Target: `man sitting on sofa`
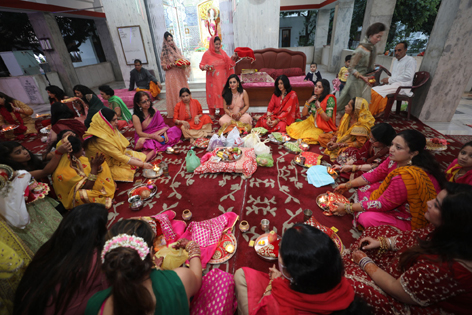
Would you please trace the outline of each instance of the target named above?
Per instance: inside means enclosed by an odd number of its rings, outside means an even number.
[[[395,93],[398,87],[403,86],[412,86],[417,64],[414,58],[406,55],[407,51],[407,42],[399,42],[395,48],[395,59],[393,62],[393,66],[391,75],[389,78],[385,78],[381,80],[382,85],[377,86],[372,88],[371,95],[371,102],[369,106],[369,109],[372,115],[375,116],[383,112],[387,103],[387,95]],[[403,89],[400,94],[411,96],[411,90]]]
[[[143,68],[141,60],[137,59],[134,62],[135,69],[130,72],[130,81],[129,92],[134,90],[135,83],[137,87],[136,91],[149,91],[153,97],[159,99],[157,97],[160,93],[162,86],[157,80],[147,69]]]

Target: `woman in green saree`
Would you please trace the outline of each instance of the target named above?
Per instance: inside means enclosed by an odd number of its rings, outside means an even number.
[[[118,129],[121,130],[130,123],[132,119],[132,115],[128,108],[121,98],[115,95],[113,89],[107,85],[103,85],[98,88],[103,99],[108,101],[109,108],[115,111],[117,115],[118,119]]]

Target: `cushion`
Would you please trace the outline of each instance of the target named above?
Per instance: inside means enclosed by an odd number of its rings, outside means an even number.
[[[270,76],[275,80],[276,77],[274,77],[274,72],[275,74],[276,69],[272,68],[262,68],[257,71],[262,72],[264,72],[268,74]]]
[[[305,75],[304,71],[301,69],[297,67],[293,68],[290,68],[282,69],[284,74],[288,77],[298,76],[302,76]]]
[[[195,169],[194,174],[215,173],[239,173],[243,174],[247,178],[251,177],[253,173],[257,170],[256,156],[253,148],[240,148],[243,152],[243,156],[237,161],[232,163],[220,162],[213,162],[209,160],[203,163]],[[216,152],[221,148],[215,148],[211,154],[216,155]]]
[[[266,83],[266,82],[270,83],[274,83],[274,79],[271,76],[264,72],[254,72],[256,73],[241,74],[241,81],[244,83]]]

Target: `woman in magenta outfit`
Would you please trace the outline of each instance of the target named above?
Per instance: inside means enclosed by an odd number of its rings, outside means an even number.
[[[472,185],[472,142],[467,142],[461,149],[458,158],[453,161],[448,167],[446,174],[446,178],[449,182],[462,183]]]
[[[364,228],[372,226],[391,225],[402,230],[418,229],[424,227],[428,223],[424,219],[424,214],[427,209],[426,202],[435,198],[440,189],[440,183],[444,183],[444,176],[437,161],[425,148],[426,142],[425,136],[415,130],[406,130],[399,133],[394,139],[390,148],[390,155],[381,165],[372,171],[344,184],[338,185],[337,191],[342,192],[353,187],[360,187],[357,192],[358,203],[350,204],[338,204],[338,208],[332,212],[337,215],[353,214],[355,219],[354,224],[360,223]]]
[[[387,225],[367,228],[359,240],[352,244],[350,253],[344,256],[345,276],[354,288],[356,295],[363,298],[371,307],[374,314],[413,314],[417,315],[436,314],[470,314],[472,297],[472,246],[470,246],[470,236],[472,232],[472,213],[469,208],[472,201],[472,187],[468,185],[447,183],[446,189],[441,191],[435,199],[428,201],[428,208],[424,218],[430,223],[427,227],[412,231],[402,231]]]
[[[134,106],[133,123],[136,129],[135,138],[135,150],[142,150],[147,156],[147,161],[151,160],[156,155],[156,151],[165,151],[167,148],[179,143],[182,135],[181,129],[175,126],[171,127],[165,124],[164,120],[159,111],[157,111],[151,106],[151,102],[147,93],[139,90],[134,97]]]

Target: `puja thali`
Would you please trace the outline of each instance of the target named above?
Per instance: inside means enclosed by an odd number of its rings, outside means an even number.
[[[288,135],[284,133],[275,132],[268,135],[268,140],[269,138],[270,142],[278,144],[283,144],[291,139]]]
[[[151,185],[141,184],[131,189],[128,193],[128,198],[133,196],[133,193],[142,187],[146,187],[150,190],[150,194],[148,198],[142,199],[146,201],[154,197],[158,190],[156,186],[153,184]]]
[[[447,141],[446,139],[434,138],[427,138],[426,141],[426,148],[427,150],[436,151],[443,151],[447,149]]]
[[[277,242],[276,247],[277,254],[275,257],[265,256],[260,254],[259,251],[263,248],[270,245],[268,239],[269,233],[267,233],[260,235],[255,241],[255,243],[254,248],[256,252],[261,258],[269,260],[274,260],[278,259],[278,248],[279,246]],[[277,239],[280,243],[281,237],[282,236],[277,235]],[[261,242],[265,243],[262,246]]]
[[[222,148],[217,151],[216,152],[216,156],[220,158],[220,162],[232,163],[238,161],[242,156],[242,151],[240,148],[234,147],[232,148]]]
[[[4,125],[1,131],[4,132],[10,131],[15,129],[19,127],[19,125]]]
[[[234,235],[230,233],[224,233],[221,238],[216,250],[212,257],[208,263],[211,264],[220,264],[225,262],[232,258],[235,253],[237,249],[237,243],[236,239]]]
[[[163,169],[157,166],[155,166],[154,169],[144,169],[142,172],[143,176],[150,179],[154,179],[157,178],[163,174]]]
[[[294,142],[285,142],[284,144],[284,148],[289,152],[291,153],[298,154],[302,152],[302,151],[299,146],[298,143]]]
[[[198,148],[202,149],[206,149],[208,147],[210,139],[206,138],[198,138],[194,141],[193,145]]]

